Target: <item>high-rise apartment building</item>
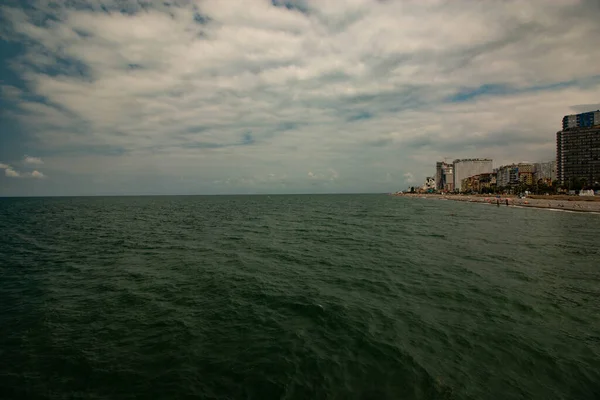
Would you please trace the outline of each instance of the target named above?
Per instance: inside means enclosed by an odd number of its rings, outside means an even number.
[[[436,189],[439,190],[449,191],[453,191],[453,165],[448,163],[442,162],[436,162],[436,174],[435,178],[436,184]]]
[[[600,182],[600,122],[596,126],[588,127],[567,128],[557,132],[556,137],[557,158],[556,162],[557,174],[557,178],[561,184],[568,184],[574,180],[583,181],[588,185],[592,185],[596,182]]]
[[[461,189],[463,179],[473,176],[486,173],[493,173],[493,163],[491,159],[458,159],[453,161],[453,169],[454,189],[460,191]]]
[[[564,130],[572,128],[589,128],[595,126],[600,125],[600,110],[596,110],[598,111],[594,111],[578,114],[568,115],[563,117],[562,125]]]
[[[556,145],[557,153],[556,164],[557,178],[562,185],[577,182],[592,185],[600,181],[600,110],[573,115],[568,115],[563,118],[563,130],[556,133]]]

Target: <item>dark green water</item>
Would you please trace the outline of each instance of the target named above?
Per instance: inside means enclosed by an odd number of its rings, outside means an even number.
[[[0,399],[63,399],[600,399],[600,216],[377,195],[338,195],[326,196],[157,197],[0,199]]]

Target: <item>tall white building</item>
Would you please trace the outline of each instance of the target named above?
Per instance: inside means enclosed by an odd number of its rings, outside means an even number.
[[[458,159],[453,161],[453,169],[454,189],[460,191],[461,189],[461,184],[463,179],[473,176],[485,173],[493,173],[493,163],[491,159]]]

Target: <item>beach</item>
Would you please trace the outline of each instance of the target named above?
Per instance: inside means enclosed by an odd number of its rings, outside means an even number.
[[[508,195],[502,195],[498,198],[494,195],[453,195],[431,194],[399,194],[398,196],[458,201],[466,202],[485,203],[496,204],[498,200],[501,206],[506,207],[508,202],[508,206],[530,208],[537,208],[557,210],[577,212],[587,212],[600,213],[600,197],[596,196],[532,196],[524,198]]]

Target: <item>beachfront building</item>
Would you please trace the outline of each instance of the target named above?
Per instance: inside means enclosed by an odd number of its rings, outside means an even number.
[[[473,177],[468,177],[461,180],[460,192],[465,193],[469,193],[473,191],[473,186],[474,184]]]
[[[495,189],[497,185],[497,173],[493,172],[489,173],[481,174],[477,176],[477,192],[491,191]]]
[[[435,190],[436,190],[436,181],[434,177],[427,177],[424,184],[421,189],[426,192],[431,192]]]
[[[493,173],[492,159],[458,159],[453,161],[453,168],[454,188],[458,191],[462,191],[462,183],[464,179],[477,175],[485,173]]]
[[[497,187],[504,187],[515,186],[519,184],[532,186],[534,182],[535,165],[528,163],[520,163],[516,164],[505,165],[498,168],[497,175]]]
[[[497,183],[497,176],[495,172],[485,173],[476,175],[466,178],[461,181],[461,192],[478,192],[476,193],[489,192],[495,190]]]
[[[453,191],[454,187],[453,172],[453,165],[449,163],[443,162],[436,162],[436,174],[435,178],[436,182],[436,189],[440,191]]]
[[[600,110],[595,110],[597,111],[592,111],[583,113],[564,116],[562,122],[562,126],[563,130],[575,128],[589,128],[600,125]]]
[[[534,163],[534,183],[543,183],[551,186],[553,182],[557,180],[556,169],[556,161],[548,161],[550,162]]]
[[[519,163],[517,166],[517,174],[519,183],[530,186],[534,184],[534,177],[535,165],[528,163]]]
[[[585,186],[600,183],[600,119],[596,120],[595,115],[592,123],[589,115],[586,119],[580,118],[577,127],[572,127],[571,122],[567,121],[567,128],[556,133],[556,160],[557,178],[561,184],[569,186],[572,185],[578,185]],[[563,126],[565,126],[565,121],[563,118]],[[596,124],[589,127],[590,123]]]
[[[505,165],[498,168],[497,175],[497,187],[506,187],[518,184],[518,168],[516,164],[511,164],[509,165]]]
[[[442,189],[446,192],[453,192],[454,190],[453,176],[452,179],[450,182],[444,184],[444,189]]]

